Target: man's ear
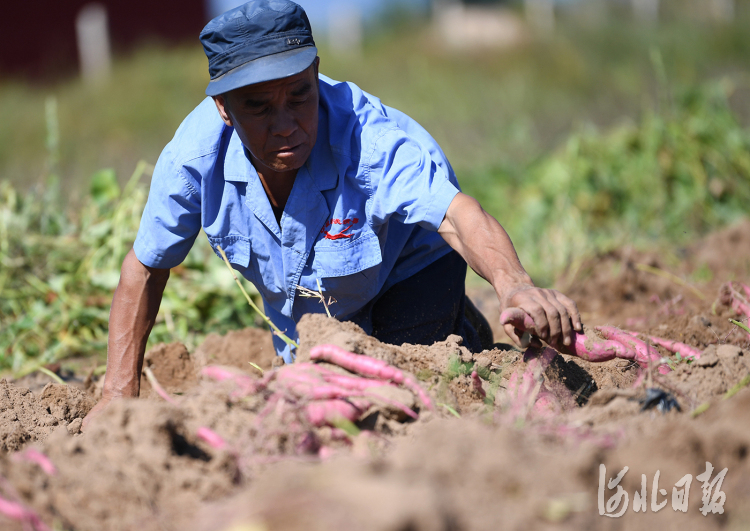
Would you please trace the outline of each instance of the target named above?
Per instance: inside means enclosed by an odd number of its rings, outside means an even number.
[[[233,123],[230,115],[226,99],[224,95],[213,96],[213,99],[220,115],[225,124],[230,127],[233,127]]]

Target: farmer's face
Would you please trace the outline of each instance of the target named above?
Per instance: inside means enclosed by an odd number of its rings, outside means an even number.
[[[253,163],[261,174],[268,170],[279,173],[296,172],[308,159],[317,137],[319,92],[318,83],[318,57],[308,69],[292,77],[242,87],[214,98],[220,114],[227,125],[234,127],[241,141],[251,154]]]

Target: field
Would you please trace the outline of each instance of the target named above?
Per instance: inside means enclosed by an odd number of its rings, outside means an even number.
[[[273,357],[269,333],[253,328],[210,337],[191,354],[179,343],[157,346],[147,354],[146,364],[153,380],[143,376],[142,398],[117,404],[80,436],[80,419],[94,403],[102,381],[89,372],[63,386],[38,373],[0,386],[0,441],[9,455],[0,456],[1,494],[18,508],[28,530],[36,517],[58,529],[94,530],[167,529],[202,530],[339,529],[497,529],[559,529],[746,529],[750,524],[748,450],[750,443],[750,344],[747,333],[727,320],[738,316],[718,294],[720,281],[712,281],[698,290],[639,267],[643,263],[663,272],[661,256],[627,249],[586,264],[586,278],[569,290],[581,302],[588,326],[606,323],[692,345],[702,353],[692,361],[658,350],[673,370],[666,373],[622,359],[596,364],[558,353],[545,368],[522,352],[501,344],[479,354],[471,354],[452,338],[432,346],[384,345],[358,331],[357,327],[322,315],[307,316],[299,325],[303,350],[297,363],[282,370],[306,369],[312,345],[331,344],[385,361],[416,376],[435,408],[430,411],[416,395],[401,387],[379,395],[349,423],[341,418],[330,427],[311,424],[299,414],[313,402],[290,395],[275,403],[283,371],[264,388],[259,370],[270,371]],[[750,223],[746,222],[711,235],[687,249],[680,274],[701,264],[719,278],[747,276],[750,266]],[[712,465],[711,481],[726,467],[725,480],[709,494],[721,502],[721,512],[701,514],[703,491],[698,477],[706,471],[706,461]],[[600,465],[606,468],[606,482],[628,467],[622,483],[630,504],[621,519],[608,518],[624,507],[599,474]],[[681,410],[645,409],[647,393],[664,390]],[[671,492],[685,473],[692,476],[685,514]],[[644,515],[633,511],[644,474],[649,501]],[[651,504],[652,482],[658,472],[656,503],[667,505],[659,511]],[[419,413],[416,420],[405,416],[396,401]],[[167,401],[152,386],[158,382]],[[18,522],[5,529],[25,529]]]
[[[200,239],[185,263],[173,271],[146,356],[141,399],[117,403],[82,435],[80,422],[101,394],[105,362],[108,311],[120,264],[136,233],[153,163],[183,116],[200,101],[206,79],[200,49],[147,47],[118,60],[111,80],[96,88],[71,80],[38,87],[14,80],[0,84],[0,113],[18,127],[0,127],[0,366],[6,379],[0,381],[0,527],[11,530],[100,530],[445,529],[746,529],[750,527],[750,334],[746,331],[750,276],[750,99],[748,15],[739,8],[737,22],[725,26],[674,18],[655,29],[614,20],[599,26],[570,17],[552,37],[498,52],[457,53],[441,49],[427,29],[409,25],[369,37],[361,57],[337,57],[322,49],[323,73],[351,80],[419,120],[442,144],[463,184],[507,229],[537,284],[557,287],[578,302],[590,339],[602,325],[687,344],[700,353],[692,359],[653,345],[657,357],[646,364],[620,358],[596,364],[565,354],[523,352],[505,345],[495,295],[473,274],[467,279],[469,295],[494,326],[494,349],[472,354],[451,338],[431,346],[383,345],[351,325],[320,315],[306,316],[300,327],[302,350],[299,363],[275,371],[270,335],[250,311],[223,264]],[[406,385],[369,387],[347,397],[351,413],[314,421],[316,402],[298,390],[320,377],[362,382],[336,364],[310,363],[311,347],[327,344],[376,358],[403,372]],[[709,462],[711,481],[728,469],[705,503],[702,476]],[[643,488],[647,493],[644,515],[635,511]],[[618,486],[612,479],[628,467]]]

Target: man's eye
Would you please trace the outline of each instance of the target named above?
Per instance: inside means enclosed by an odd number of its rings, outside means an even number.
[[[308,98],[305,98],[301,99],[296,99],[291,101],[291,104],[297,106],[305,104],[308,100]]]

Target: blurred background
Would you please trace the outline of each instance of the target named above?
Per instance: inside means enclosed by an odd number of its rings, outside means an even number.
[[[351,81],[419,121],[440,143],[456,170],[464,191],[474,196],[507,228],[535,282],[564,288],[585,258],[622,245],[661,246],[678,256],[680,247],[743,216],[750,201],[750,0],[301,0],[309,15],[320,51],[322,72],[335,79]],[[211,17],[241,3],[234,0],[107,0],[8,2],[0,24],[0,370],[28,371],[40,364],[76,354],[103,353],[108,308],[122,258],[132,243],[145,199],[151,167],[183,118],[204,98],[208,65],[196,36]],[[206,333],[253,323],[240,297],[203,239],[199,239],[188,261],[173,274],[152,341],[178,339],[194,344]]]

